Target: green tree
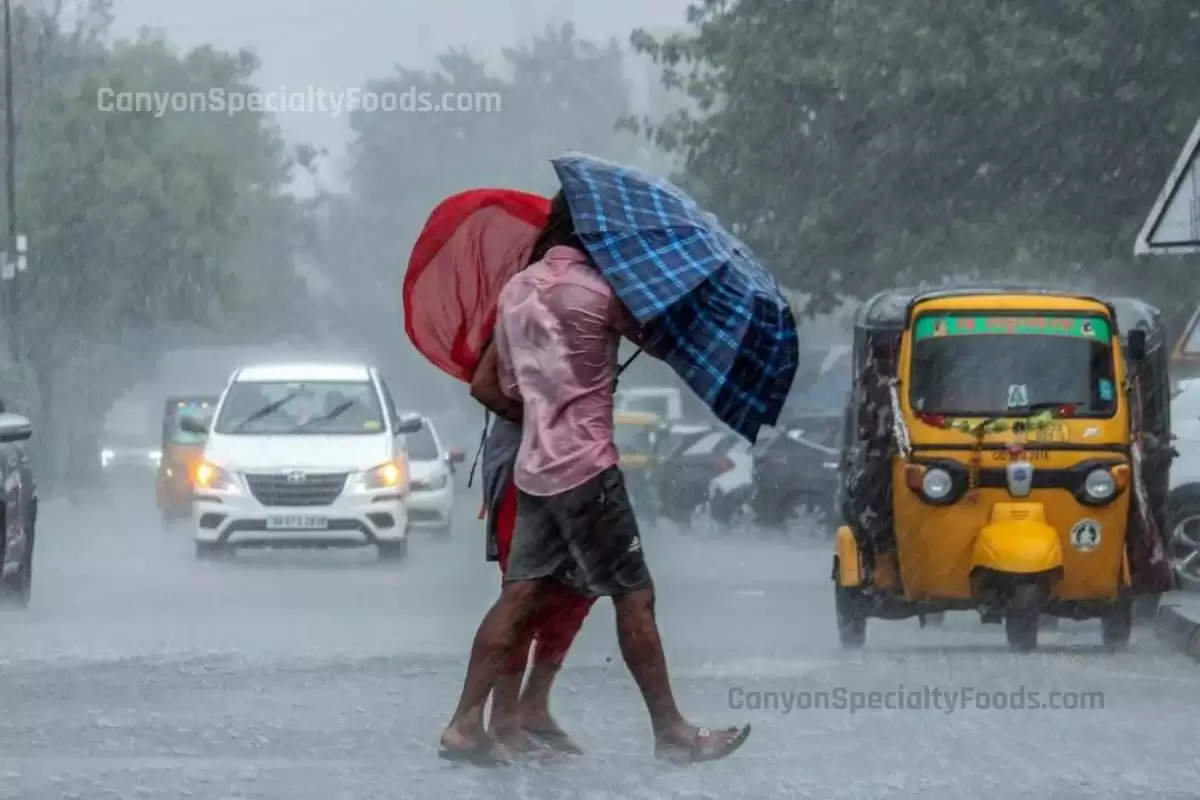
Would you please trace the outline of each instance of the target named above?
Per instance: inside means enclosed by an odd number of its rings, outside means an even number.
[[[1148,289],[1130,282],[1132,238],[1200,108],[1200,20],[1191,5],[1170,0],[1068,0],[1037,4],[1016,0],[940,3],[933,0],[705,0],[690,8],[691,31],[661,40],[636,31],[633,43],[664,66],[666,83],[688,93],[698,110],[655,121],[650,135],[685,159],[684,178],[720,216],[732,222],[788,285],[812,294],[817,309],[898,281],[938,280],[948,275],[1089,282],[1104,290]],[[1185,266],[1158,262],[1165,274],[1158,300],[1169,307],[1175,300],[1167,287]]]
[[[500,186],[552,194],[557,185],[549,159],[571,148],[624,160],[645,160],[647,147],[638,138],[616,128],[618,120],[629,113],[630,103],[620,49],[614,41],[603,47],[578,38],[570,25],[550,28],[527,43],[503,50],[504,70],[494,71],[462,50],[451,50],[440,57],[438,71],[428,72],[399,67],[393,75],[370,82],[370,91],[406,93],[413,87],[439,102],[444,93],[490,94],[500,101],[490,112],[393,113],[357,111],[350,120],[356,138],[351,148],[350,193],[323,198],[328,215],[325,261],[330,278],[336,281],[344,318],[356,325],[361,341],[370,342],[383,361],[421,375],[427,366],[406,342],[399,305],[401,279],[414,240],[433,207],[449,194],[475,187]],[[434,378],[406,382],[402,388],[438,386],[451,397],[463,395],[450,382]]]
[[[299,207],[284,191],[291,164],[275,127],[263,114],[169,113],[106,111],[104,90],[207,92],[210,86],[248,92],[258,62],[247,52],[229,54],[202,47],[180,57],[160,38],[146,34],[136,41],[106,45],[104,4],[98,4],[76,31],[64,31],[55,17],[21,12],[18,71],[28,76],[20,104],[18,196],[21,226],[30,239],[30,267],[19,283],[19,310],[13,322],[20,337],[10,337],[18,361],[28,365],[36,378],[43,431],[80,443],[85,452],[67,456],[68,464],[94,462],[94,440],[107,409],[122,390],[153,371],[158,354],[171,345],[174,331],[200,326],[217,327],[232,337],[251,331],[285,330],[303,318],[304,287],[291,265],[305,224]]]

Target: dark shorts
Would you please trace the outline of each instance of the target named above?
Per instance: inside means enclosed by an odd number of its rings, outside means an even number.
[[[506,582],[553,578],[589,596],[619,596],[650,587],[651,579],[644,557],[636,519],[628,498],[622,474],[617,467],[611,467],[578,487],[557,495],[543,497],[520,493],[515,534],[509,558]]]

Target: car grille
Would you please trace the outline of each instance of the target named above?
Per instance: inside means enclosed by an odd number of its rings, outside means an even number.
[[[346,483],[347,473],[297,473],[284,474],[249,474],[245,476],[250,489],[257,500],[265,506],[326,506],[332,504],[342,492]],[[295,476],[304,475],[303,480],[297,480]]]

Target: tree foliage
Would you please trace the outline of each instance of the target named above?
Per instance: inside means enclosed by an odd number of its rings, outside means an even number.
[[[407,345],[398,308],[402,275],[413,243],[433,207],[449,194],[475,187],[497,186],[551,193],[558,187],[548,159],[572,148],[624,160],[645,159],[648,148],[634,136],[616,129],[618,119],[629,112],[630,102],[619,49],[615,42],[602,46],[578,38],[570,25],[549,28],[528,42],[503,50],[503,68],[494,69],[456,48],[439,57],[439,69],[430,72],[398,66],[393,75],[370,82],[367,89],[376,92],[426,91],[436,104],[445,93],[491,94],[501,102],[493,112],[355,112],[351,121],[355,139],[351,150],[350,193],[325,198],[328,214],[325,261],[343,304],[364,340],[392,345],[380,357],[391,363],[404,361],[406,369],[424,370],[425,366]]]
[[[1132,239],[1200,109],[1200,14],[1192,4],[1169,0],[1008,0],[944,3],[933,0],[705,0],[691,6],[689,31],[661,39],[637,31],[633,43],[664,66],[666,83],[689,94],[696,109],[657,122],[650,135],[685,158],[684,179],[761,252],[785,283],[812,294],[817,308],[903,280],[939,280],[948,274],[1046,280],[1155,294],[1131,263]],[[1157,299],[1169,307],[1176,300],[1169,288],[1187,266],[1162,260],[1152,267],[1165,273]]]
[[[33,369],[39,390],[43,421],[87,438],[95,432],[108,405],[124,388],[153,370],[158,353],[172,344],[171,331],[184,326],[218,326],[229,335],[288,328],[297,312],[303,318],[304,286],[291,265],[304,222],[300,210],[284,190],[291,166],[274,125],[263,114],[125,112],[102,104],[101,90],[207,92],[211,86],[246,92],[258,63],[250,53],[225,53],[204,47],[180,56],[161,38],[147,34],[135,41],[109,44],[104,39],[106,20],[101,2],[70,31],[51,13],[18,11],[16,73],[23,76],[18,101],[18,217],[30,247],[29,269],[18,282],[17,309],[8,339],[15,358]]]

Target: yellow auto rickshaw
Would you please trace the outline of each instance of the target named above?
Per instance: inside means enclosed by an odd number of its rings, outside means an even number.
[[[205,440],[203,435],[189,432],[182,427],[182,418],[190,416],[207,422],[215,410],[218,398],[210,395],[180,395],[166,398],[162,422],[161,454],[156,477],[156,501],[165,525],[191,514],[195,471],[202,458]]]
[[[1052,292],[988,291],[885,292],[866,303],[856,319],[853,392],[845,421],[849,442],[842,464],[842,524],[837,533],[833,566],[837,623],[842,645],[855,648],[864,644],[867,617],[924,619],[952,609],[977,609],[985,623],[1005,623],[1010,648],[1026,652],[1036,647],[1040,615],[1101,619],[1104,643],[1114,648],[1125,644],[1131,635],[1133,594],[1170,588],[1170,568],[1162,554],[1162,516],[1170,455],[1164,337],[1158,312],[1140,301],[1098,299]]]
[[[664,422],[658,415],[650,412],[618,411],[614,413],[614,440],[618,448],[620,460],[619,465],[623,473],[631,502],[639,512],[653,516],[657,514],[656,476],[655,472],[658,462],[658,452],[664,429]]]

